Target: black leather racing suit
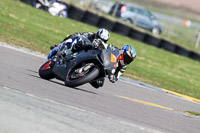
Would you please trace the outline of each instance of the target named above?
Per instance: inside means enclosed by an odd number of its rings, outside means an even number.
[[[75,38],[81,35],[86,36],[84,37],[88,38],[92,43],[93,41],[96,37],[96,33],[90,32],[84,32],[82,33],[75,33],[71,35],[67,35],[63,41],[62,42],[70,38]]]

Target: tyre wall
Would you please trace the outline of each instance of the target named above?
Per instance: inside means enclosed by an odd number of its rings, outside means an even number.
[[[73,6],[69,6],[68,11],[69,18],[79,21],[82,21],[84,16],[85,16],[85,14],[86,12],[80,9]]]
[[[86,23],[90,25],[97,26],[98,23],[100,19],[100,16],[97,15],[93,13],[86,11],[84,14],[82,21],[82,22]]]
[[[129,37],[136,40],[143,42],[144,42],[145,38],[147,34],[140,31],[136,30],[132,28],[129,33],[128,36]]]
[[[128,36],[130,31],[131,31],[131,28],[128,26],[117,22],[116,24],[115,22],[115,24],[112,31],[125,36]]]
[[[99,21],[96,26],[100,28],[106,28],[108,30],[112,31],[116,23],[117,22],[114,22],[106,18],[102,17],[100,17]]]
[[[33,1],[35,0],[19,0],[21,1],[32,6],[33,5]]]
[[[143,42],[150,45],[160,48],[161,46],[160,47],[161,43],[161,39],[155,37],[148,34],[147,34],[144,39]]]

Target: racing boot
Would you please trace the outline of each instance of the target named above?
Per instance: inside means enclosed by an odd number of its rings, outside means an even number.
[[[105,79],[106,78],[102,78],[102,79],[89,83],[95,88],[98,89],[98,88],[103,86]]]

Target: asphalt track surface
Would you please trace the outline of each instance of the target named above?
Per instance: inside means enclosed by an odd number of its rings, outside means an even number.
[[[53,80],[45,80],[40,78],[38,74],[39,67],[44,63],[45,59],[40,57],[0,46],[0,126],[0,131],[7,133],[18,132],[90,132],[131,132],[159,132],[182,133],[199,133],[200,129],[200,118],[183,113],[183,111],[191,111],[200,112],[200,104],[198,103],[189,101],[176,96],[171,95],[159,90],[146,87],[121,81],[114,84],[106,80],[105,85],[99,89],[95,89],[88,84],[75,88],[71,88],[64,86],[64,83],[55,79]]]

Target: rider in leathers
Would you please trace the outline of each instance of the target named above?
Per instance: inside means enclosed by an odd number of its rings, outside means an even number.
[[[78,51],[84,50],[88,50],[94,48],[102,49],[106,49],[110,48],[115,50],[116,48],[119,52],[119,49],[115,46],[106,44],[110,36],[108,31],[105,29],[100,29],[96,32],[98,33],[89,32],[77,33],[71,35],[67,35],[65,39],[62,41],[60,45],[68,45],[66,46],[70,49],[71,47],[71,51],[74,53]],[[125,72],[126,68],[126,67],[129,63],[124,62],[126,61],[120,61],[119,65],[114,74],[110,75],[109,75],[108,79],[109,77],[110,82],[114,83],[114,82],[118,80],[121,74]],[[79,42],[70,47],[70,43],[64,43],[69,39],[75,38],[81,36],[81,35],[89,39],[92,43],[84,42]],[[91,83],[90,83],[93,87],[98,88],[103,86],[105,78],[102,78],[102,79],[95,81]],[[52,46],[51,49],[55,51],[58,51],[59,47],[57,46]],[[125,54],[124,53],[124,50],[121,49],[121,55]],[[128,62],[132,62],[136,56],[136,51],[135,53],[135,57]],[[55,54],[55,53],[49,56],[48,55],[48,59]]]

